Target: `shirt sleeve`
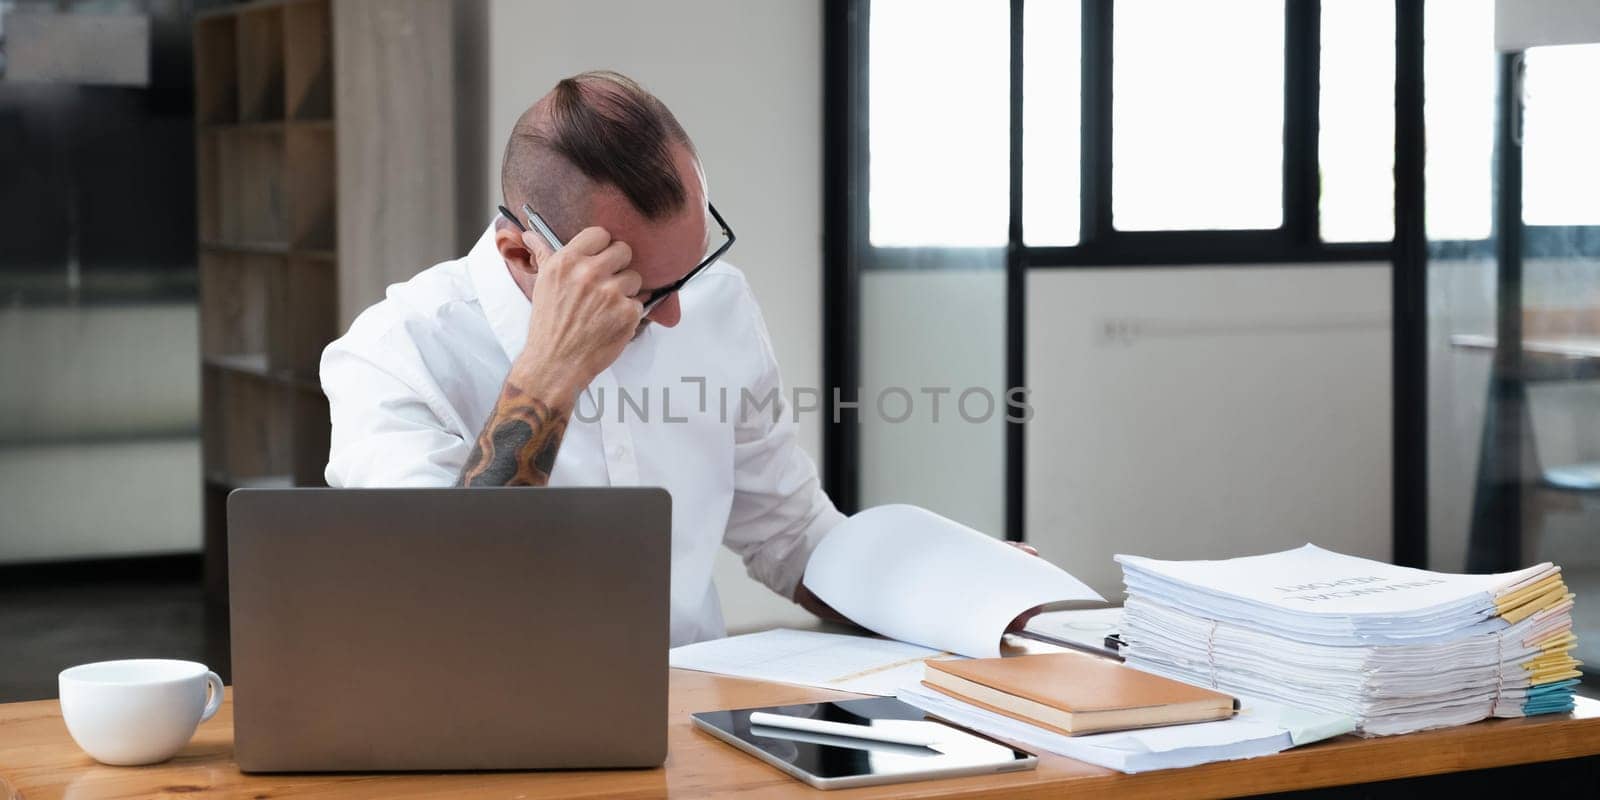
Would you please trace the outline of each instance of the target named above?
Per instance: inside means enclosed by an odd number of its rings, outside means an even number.
[[[381,365],[337,341],[325,350],[320,368],[323,387],[328,399],[332,426],[329,461],[324,475],[329,486],[350,488],[441,487],[454,485],[470,452],[471,443],[447,428],[440,413],[416,385],[398,374],[398,370]]]
[[[759,401],[746,413],[735,413],[734,494],[724,543],[744,561],[748,574],[785,598],[792,599],[813,549],[830,530],[845,519],[821,488],[815,463],[798,444],[796,425],[786,398],[766,326],[753,297],[745,286],[745,304],[749,310],[761,361],[749,391]],[[776,394],[773,406],[754,411],[761,399]]]

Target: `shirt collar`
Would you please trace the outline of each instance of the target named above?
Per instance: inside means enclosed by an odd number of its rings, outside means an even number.
[[[506,264],[495,244],[496,223],[492,222],[466,256],[467,269],[480,305],[497,339],[509,360],[514,362],[525,345],[531,313],[531,303],[512,277]]]

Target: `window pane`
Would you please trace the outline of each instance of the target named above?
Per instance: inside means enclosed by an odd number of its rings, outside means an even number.
[[[1393,203],[1395,6],[1392,0],[1339,0],[1321,5],[1320,44],[1320,107],[1319,160],[1321,185],[1320,226],[1322,240],[1333,242],[1387,241],[1393,238]]]
[[[1119,0],[1114,4],[1113,67],[1113,224],[1120,230],[1206,229],[1269,229],[1281,226],[1285,15],[1283,0],[1231,0],[1227,3],[1204,3],[1191,0]]]
[[[1600,75],[1600,44],[1529,48],[1525,55],[1525,103],[1523,147],[1523,221],[1530,225],[1600,225],[1600,97],[1595,84]]]
[[[1026,244],[1037,246],[1070,246],[1079,242],[1080,202],[1079,182],[1081,133],[1080,124],[1081,67],[1080,0],[1032,0],[1024,4],[1024,177],[1023,228]]]
[[[869,232],[873,246],[1003,246],[1007,241],[1009,154],[1009,7],[1003,3],[965,3],[949,1],[876,0],[870,4],[869,43]]]
[[[1425,172],[1427,237],[1431,240],[1481,240],[1489,237],[1491,226],[1491,190],[1496,80],[1493,0],[1456,0],[1448,4],[1426,5],[1424,26],[1426,162]]]

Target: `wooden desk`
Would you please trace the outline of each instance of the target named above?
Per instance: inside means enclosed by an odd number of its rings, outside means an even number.
[[[71,742],[54,700],[0,705],[0,799],[212,796],[264,798],[569,797],[719,797],[749,794],[762,798],[861,798],[964,797],[1009,798],[1092,796],[1126,800],[1236,796],[1341,785],[1600,755],[1600,702],[1581,699],[1575,714],[1540,719],[1491,721],[1447,730],[1370,740],[1345,737],[1263,758],[1129,776],[1046,753],[1035,771],[821,793],[691,727],[687,715],[692,711],[834,699],[853,695],[676,671],[671,675],[669,757],[665,768],[645,771],[344,775],[243,775],[232,763],[231,701],[200,728],[191,744],[172,761],[151,767],[122,768],[97,765]]]

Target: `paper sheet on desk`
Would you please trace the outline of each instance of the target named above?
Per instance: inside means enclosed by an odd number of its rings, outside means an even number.
[[[922,681],[924,659],[951,656],[947,653],[898,642],[869,637],[783,629],[778,629],[675,647],[668,652],[671,667],[777,682],[892,697],[899,686]]]
[[[823,539],[808,561],[804,583],[818,597],[851,620],[887,637],[972,657],[999,657],[1001,638],[1007,626],[1024,611],[1050,602],[1104,600],[1080,581],[1049,562],[927,510],[907,505],[886,505],[862,511],[838,526]]]

